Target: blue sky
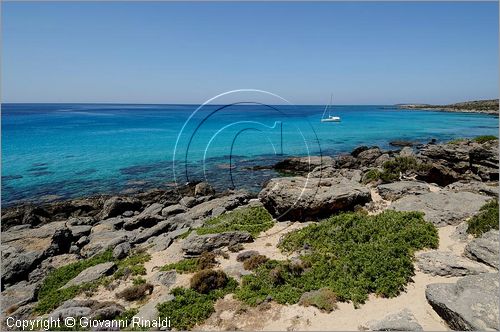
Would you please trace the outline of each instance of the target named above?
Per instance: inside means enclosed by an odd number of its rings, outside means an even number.
[[[276,3],[229,3],[117,2],[97,3],[93,2],[9,3],[2,2],[3,51],[2,72],[2,96],[4,102],[81,102],[200,103],[224,91],[242,88],[254,88],[273,92],[297,104],[322,104],[328,102],[330,93],[334,92],[336,104],[385,104],[412,102],[445,103],[473,99],[498,98],[498,2],[468,3],[461,2],[379,3],[352,2]]]

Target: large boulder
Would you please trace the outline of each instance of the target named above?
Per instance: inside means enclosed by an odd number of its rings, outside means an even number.
[[[114,217],[118,216],[127,211],[136,211],[140,209],[142,205],[138,199],[130,197],[111,197],[104,202],[103,208],[100,214],[100,219],[105,219]]]
[[[379,320],[370,321],[363,325],[364,328],[373,331],[422,331],[423,329],[421,325],[417,321],[415,317],[409,309],[405,308],[395,313],[391,313]]]
[[[113,248],[119,244],[127,241],[135,237],[137,231],[113,230],[107,230],[105,231],[91,233],[88,238],[88,243],[83,246],[80,253],[83,257],[90,257],[92,256]]]
[[[467,244],[464,250],[465,255],[470,258],[489,265],[497,269],[499,268],[499,230],[490,230],[482,235],[481,237],[473,239],[470,243]]]
[[[442,190],[438,192],[431,192],[426,194],[405,196],[393,202],[390,208],[399,211],[420,211],[425,213],[424,218],[439,227],[450,225],[456,225],[478,213],[480,209],[490,198],[485,196],[468,192],[451,192],[446,190]]]
[[[430,192],[429,186],[425,183],[414,181],[400,181],[391,183],[379,185],[377,188],[380,195],[383,199],[393,201],[407,195],[418,195]]]
[[[185,218],[189,220],[202,220],[212,216],[212,212],[215,210],[224,211],[229,211],[234,209],[239,206],[244,205],[252,198],[252,195],[246,192],[242,191],[236,191],[238,192],[233,192],[228,195],[209,200],[196,205],[192,207],[185,213],[180,214],[177,216]]]
[[[468,276],[459,279],[456,284],[452,283],[440,283],[428,285],[425,292],[426,297],[428,301],[433,308],[449,326],[453,330],[497,330],[499,325],[499,273],[485,273],[476,275]]]
[[[335,165],[334,161],[331,157],[327,156],[310,156],[306,157],[296,157],[288,158],[275,164],[273,168],[281,172],[296,175],[306,175],[310,172],[312,172],[315,168],[323,166],[329,166],[331,167]]]
[[[123,227],[124,229],[129,230],[135,229],[140,227],[144,227],[148,228],[153,226],[165,219],[161,214],[162,209],[164,208],[163,204],[157,203],[153,203],[142,211],[139,215],[129,218],[124,222]]]
[[[290,177],[272,179],[260,193],[259,198],[267,210],[275,217],[281,219],[298,220],[303,221],[326,217],[340,211],[351,210],[357,205],[363,205],[371,200],[370,192],[368,188],[358,183],[342,177],[332,178],[319,178]]]
[[[37,228],[26,228],[9,230],[2,233],[2,283],[7,284],[11,284],[27,278],[28,274],[37,267],[38,264],[45,258],[60,254],[66,253],[70,250],[72,234],[63,221],[50,223]]]
[[[211,251],[218,248],[234,245],[238,243],[252,242],[253,240],[251,234],[247,232],[237,231],[230,231],[216,234],[212,234],[198,235],[194,233],[190,234],[186,239],[182,245],[182,249],[186,256],[197,256],[201,254],[206,251]]]
[[[450,252],[433,250],[433,251],[422,253],[417,256],[417,266],[425,273],[442,276],[461,276],[484,273],[491,271],[487,267],[483,265],[462,257],[457,256]]]
[[[214,194],[215,194],[215,190],[213,188],[209,183],[205,182],[201,182],[195,185],[195,187],[194,192],[195,196],[210,196]]]

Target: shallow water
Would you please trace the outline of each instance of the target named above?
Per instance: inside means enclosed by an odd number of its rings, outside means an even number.
[[[333,155],[351,150],[360,145],[376,145],[387,149],[391,140],[410,140],[424,143],[434,138],[440,141],[463,137],[472,137],[480,135],[498,135],[498,117],[478,114],[399,110],[383,106],[336,106],[331,113],[342,117],[341,123],[320,123],[324,106],[277,106],[255,105],[206,106],[194,114],[197,105],[46,104],[45,104],[2,104],[2,203],[6,205],[26,200],[45,200],[75,197],[99,193],[131,192],[140,189],[167,186],[192,180],[205,178],[220,189],[231,187],[258,190],[263,181],[277,174],[268,169],[254,170],[254,166],[270,165],[287,155]]]

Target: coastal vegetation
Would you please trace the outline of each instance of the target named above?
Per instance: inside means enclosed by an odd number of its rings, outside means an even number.
[[[468,224],[467,233],[474,235],[476,237],[480,236],[488,231],[492,229],[499,229],[499,205],[497,200],[492,200],[484,205],[480,210],[478,214],[468,220]]]
[[[43,282],[38,293],[38,303],[35,310],[40,313],[45,313],[55,308],[65,301],[73,298],[79,294],[85,292],[91,292],[97,289],[101,285],[109,283],[111,279],[116,279],[131,275],[144,275],[146,271],[143,264],[148,261],[151,257],[147,252],[138,252],[122,260],[118,260],[113,257],[112,250],[108,250],[95,256],[62,266],[50,272]],[[103,277],[94,282],[71,286],[63,288],[69,281],[77,276],[86,269],[107,262],[115,262],[118,268],[116,272],[110,277]]]
[[[261,303],[269,296],[279,303],[296,304],[305,292],[326,288],[334,292],[340,301],[351,301],[356,305],[363,303],[371,292],[383,297],[393,297],[399,294],[410,280],[414,273],[412,258],[414,251],[425,248],[438,248],[438,237],[436,228],[423,219],[423,213],[386,211],[378,215],[370,216],[360,213],[346,213],[334,216],[324,221],[287,234],[279,246],[284,252],[301,252],[300,262],[270,260],[258,267],[252,275],[243,277],[242,286],[236,292],[236,297],[248,304],[253,305]]]
[[[398,105],[399,108],[406,109],[431,109],[450,111],[461,112],[459,111],[467,112],[471,112],[498,113],[499,107],[499,99],[493,99],[491,100],[487,100],[469,101],[451,104],[442,105],[420,104],[402,104]]]
[[[377,169],[371,169],[364,175],[363,182],[368,183],[380,180],[381,182],[386,183],[392,182],[398,180],[402,174],[410,172],[416,172],[428,170],[432,166],[421,162],[413,157],[397,157],[393,160],[390,160],[383,163],[381,170]]]
[[[215,267],[218,263],[215,258],[217,256],[213,253],[209,252],[203,252],[200,257],[191,258],[183,259],[177,262],[165,265],[160,269],[163,271],[175,270],[177,272],[182,274],[185,273],[192,273],[198,271]]]
[[[160,319],[168,317],[175,324],[172,326],[178,330],[186,330],[191,328],[195,325],[202,322],[210,316],[215,311],[214,304],[217,299],[221,298],[227,294],[234,292],[237,286],[237,282],[232,278],[225,276],[226,283],[214,283],[210,286],[222,286],[220,287],[211,289],[206,292],[198,292],[196,289],[179,287],[173,289],[170,293],[176,297],[173,300],[159,304],[157,307]],[[215,273],[219,276],[224,272],[220,271]]]
[[[269,229],[274,225],[273,218],[265,208],[259,206],[255,207],[252,207],[237,209],[206,221],[202,227],[196,229],[196,233],[200,235],[207,234],[220,233],[230,231],[245,231],[250,233],[254,237],[258,236],[260,233]]]

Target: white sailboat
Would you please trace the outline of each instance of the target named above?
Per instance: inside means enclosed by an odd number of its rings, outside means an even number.
[[[341,120],[342,119],[338,116],[332,116],[331,113],[331,107],[333,99],[333,95],[332,93],[329,105],[326,106],[324,112],[322,116],[321,122],[340,122]],[[325,116],[326,112],[328,109],[328,116],[326,119]]]

